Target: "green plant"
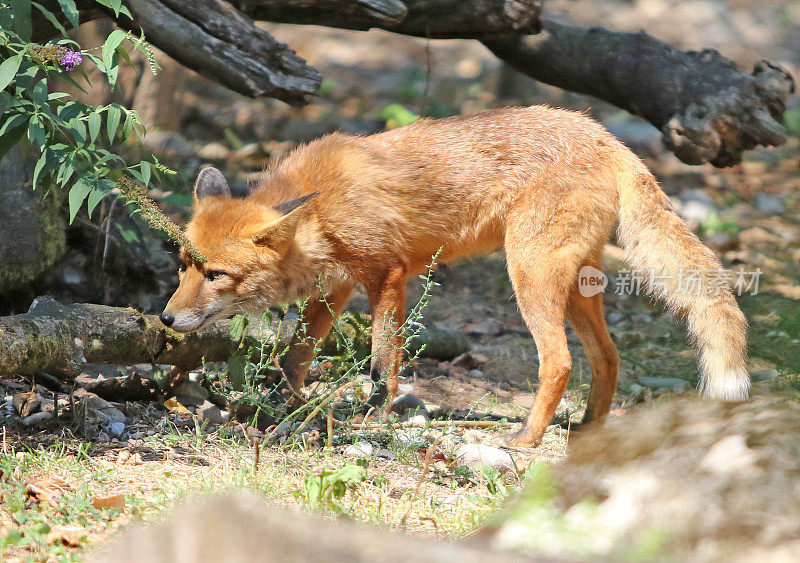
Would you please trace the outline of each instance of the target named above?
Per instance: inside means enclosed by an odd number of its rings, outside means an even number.
[[[87,61],[96,66],[112,88],[116,87],[120,64],[132,62],[125,44],[144,54],[153,73],[158,73],[159,66],[145,38],[119,29],[111,32],[98,52],[82,50],[80,45],[67,37],[67,30],[53,13],[38,2],[16,0],[9,3],[0,3],[0,120],[0,159],[16,144],[27,141],[38,155],[32,178],[33,188],[52,185],[67,190],[70,222],[85,203],[90,216],[100,201],[115,189],[154,228],[163,230],[171,238],[183,246],[199,261],[205,260],[182,232],[146,195],[152,179],[160,175],[174,173],[155,158],[128,165],[120,155],[107,149],[116,143],[128,141],[134,134],[141,138],[144,128],[137,112],[118,104],[93,107],[74,100],[65,92],[51,90],[51,79],[57,77],[84,91],[80,78],[90,87],[87,74],[82,67]],[[32,42],[32,10],[40,11],[54,27],[58,36],[43,44]],[[79,26],[79,13],[74,0],[59,0],[58,4],[71,27]],[[112,9],[116,15],[131,16],[120,0],[97,0],[99,4]]]
[[[364,467],[352,464],[348,464],[336,470],[324,469],[317,475],[307,475],[302,487],[297,491],[296,496],[308,503],[317,504],[340,513],[348,512],[346,508],[341,502],[346,492],[355,488],[366,479],[366,471]]]

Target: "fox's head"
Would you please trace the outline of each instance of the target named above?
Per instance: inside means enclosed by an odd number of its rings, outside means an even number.
[[[295,234],[307,208],[306,204],[316,193],[287,201],[271,208],[249,198],[233,198],[228,185],[221,172],[214,168],[205,168],[200,172],[195,187],[195,198],[193,218],[187,227],[187,236],[208,261],[196,262],[184,248],[180,252],[179,285],[160,317],[165,325],[181,332],[196,330],[219,318],[239,313],[261,313],[273,303],[298,299],[298,280],[309,276],[307,272],[298,272],[303,266],[295,242]]]

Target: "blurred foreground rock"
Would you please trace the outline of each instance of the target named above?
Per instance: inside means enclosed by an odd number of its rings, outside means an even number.
[[[230,493],[225,495],[197,499],[184,504],[163,524],[130,530],[88,559],[96,563],[148,562],[157,563],[219,561],[300,563],[363,562],[428,562],[457,561],[461,563],[477,563],[490,560],[497,562],[528,560],[512,555],[504,555],[473,547],[409,536],[380,529],[290,511],[277,507],[249,494]]]
[[[616,560],[636,556],[636,560],[717,561],[800,561],[800,403],[777,398],[757,399],[740,405],[681,398],[642,406],[575,440],[566,459],[552,468],[550,477],[545,470],[530,480],[526,492],[478,536],[491,547],[529,553]]]

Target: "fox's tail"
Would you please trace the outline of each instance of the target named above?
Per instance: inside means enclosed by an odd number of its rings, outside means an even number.
[[[701,376],[699,388],[703,396],[728,400],[745,400],[749,395],[750,381],[746,366],[746,319],[736,303],[717,258],[687,227],[683,220],[673,211],[668,198],[650,172],[637,159],[634,166],[625,165],[619,179],[620,203],[618,238],[634,273],[651,294],[664,300],[673,314],[686,318],[690,336],[698,349]]]

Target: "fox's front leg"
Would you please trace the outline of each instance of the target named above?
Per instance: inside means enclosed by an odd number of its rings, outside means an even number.
[[[311,299],[303,313],[302,326],[294,335],[286,352],[280,362],[289,384],[296,392],[303,386],[314,352],[314,348],[327,336],[330,331],[334,318],[341,313],[352,291],[353,284],[349,282],[335,287],[324,299]]]
[[[401,364],[404,339],[401,329],[404,321],[405,293],[407,273],[405,267],[400,266],[390,269],[377,283],[366,285],[372,316],[372,354],[370,370],[371,377],[376,386],[385,375],[386,380],[386,400],[384,417],[388,416],[398,388],[397,375]],[[384,399],[383,394],[373,395],[373,399]]]

